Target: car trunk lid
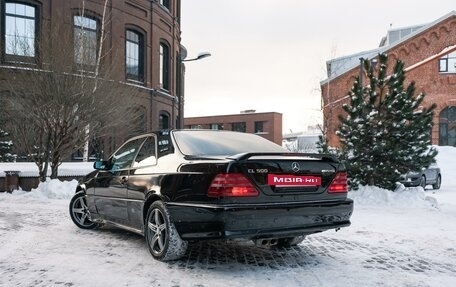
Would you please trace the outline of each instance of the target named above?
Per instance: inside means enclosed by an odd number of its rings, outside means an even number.
[[[325,200],[346,197],[346,193],[336,195],[328,193],[328,189],[333,180],[337,179],[339,183],[346,179],[346,173],[344,165],[340,163],[337,159],[329,155],[315,154],[277,153],[249,153],[228,157],[234,161],[228,168],[228,172],[239,173],[243,174],[259,189],[260,193],[257,199],[244,199],[246,200],[263,202],[266,201],[302,201]],[[336,187],[340,190],[343,185]],[[342,176],[336,177],[340,172]]]

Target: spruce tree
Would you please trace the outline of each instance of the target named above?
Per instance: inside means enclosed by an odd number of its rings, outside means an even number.
[[[10,162],[14,160],[14,156],[11,154],[12,144],[11,140],[8,138],[9,134],[0,127],[0,162]]]
[[[405,75],[403,62],[397,61],[394,67],[392,75],[387,75],[387,63],[388,59],[386,54],[380,54],[378,58],[379,66],[377,70],[367,60],[362,63],[368,79],[368,85],[364,86],[357,79],[348,95],[351,103],[342,106],[347,115],[340,115],[341,126],[337,133],[343,146],[342,152],[353,186],[362,185],[373,185],[388,189],[394,190],[401,174],[429,166],[435,159],[437,152],[431,145],[431,133],[434,104],[426,108],[421,105],[425,96],[422,92],[415,97],[415,83],[413,82],[404,88]]]
[[[323,154],[330,154],[340,159],[341,158],[341,154],[339,150],[336,148],[329,146],[328,140],[326,136],[326,133],[322,133],[322,134],[318,136],[318,140],[316,144],[316,148],[318,153]]]
[[[327,139],[325,134],[323,134],[318,136],[318,140],[316,144],[317,150],[318,152],[322,154],[326,154],[329,153],[330,150]]]

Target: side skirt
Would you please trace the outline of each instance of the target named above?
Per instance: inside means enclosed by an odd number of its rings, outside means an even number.
[[[144,236],[144,234],[143,230],[138,229],[127,226],[119,223],[105,220],[94,220],[98,223],[103,224],[108,224],[119,228],[131,232],[138,234],[142,236]]]

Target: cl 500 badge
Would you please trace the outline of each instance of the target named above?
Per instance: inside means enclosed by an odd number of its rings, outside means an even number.
[[[248,171],[247,169],[248,173],[268,173],[268,169],[248,169]]]

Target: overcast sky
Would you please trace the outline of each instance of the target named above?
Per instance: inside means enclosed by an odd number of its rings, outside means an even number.
[[[321,122],[321,112],[320,81],[326,78],[325,62],[329,59],[377,48],[381,39],[391,27],[396,28],[428,23],[432,22],[456,9],[456,0],[422,1],[410,1],[390,0],[378,1],[344,0],[313,0],[182,0],[182,42],[188,51],[188,58],[192,58],[202,51],[209,51],[213,56],[202,60],[186,63],[185,117],[240,113],[241,110],[254,109],[258,112],[279,112],[283,114],[283,133],[305,131],[307,126]]]

